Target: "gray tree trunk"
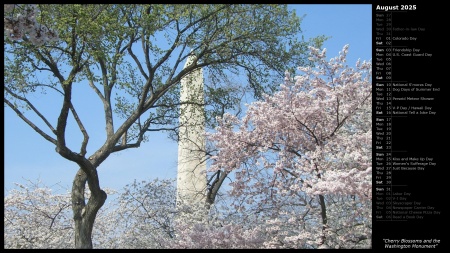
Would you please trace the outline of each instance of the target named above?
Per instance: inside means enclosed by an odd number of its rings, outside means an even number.
[[[104,191],[100,190],[97,173],[94,173],[94,178],[89,181],[85,172],[80,168],[75,177],[72,188],[72,208],[74,216],[75,228],[75,248],[80,249],[93,249],[92,236],[93,227],[98,210],[102,207],[106,200],[107,195]],[[86,205],[85,202],[85,192],[86,182],[91,190],[91,195]],[[95,169],[90,171],[96,172]],[[90,187],[93,186],[94,190]]]

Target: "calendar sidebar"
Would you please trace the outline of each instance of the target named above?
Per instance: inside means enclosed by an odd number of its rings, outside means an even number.
[[[445,230],[443,208],[448,190],[444,190],[446,173],[443,172],[449,169],[444,157],[446,133],[443,129],[445,108],[442,94],[445,88],[438,76],[436,57],[438,53],[435,34],[437,27],[436,20],[431,14],[437,7],[429,4],[410,4],[394,1],[385,1],[379,4],[372,4],[372,24],[373,102],[372,106],[373,150],[373,232],[372,244],[374,249],[434,249],[443,248],[446,243],[441,231]]]

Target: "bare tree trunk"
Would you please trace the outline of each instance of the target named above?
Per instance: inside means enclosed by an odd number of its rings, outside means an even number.
[[[97,174],[95,172],[93,177],[90,182],[85,172],[80,168],[77,173],[73,182],[72,191],[72,208],[74,216],[75,228],[75,248],[82,249],[93,249],[92,238],[92,233],[93,227],[98,210],[102,207],[106,200],[107,195],[104,191],[100,190],[98,178]],[[85,202],[85,188],[87,182],[91,191],[91,195],[86,205]],[[92,186],[98,190],[92,190]]]
[[[322,224],[322,231],[323,235],[321,237],[321,241],[320,245],[324,244],[326,239],[325,235],[327,226],[327,219],[326,208],[325,199],[323,195],[319,195],[319,201],[321,208],[321,212]]]
[[[219,170],[208,180],[207,185],[207,190],[206,203],[207,209],[210,209],[211,205],[213,205],[218,192],[223,182],[229,173],[229,172]]]

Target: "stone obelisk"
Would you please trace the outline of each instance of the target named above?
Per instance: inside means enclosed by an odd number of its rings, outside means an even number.
[[[205,202],[206,177],[205,144],[205,119],[204,108],[203,73],[201,67],[184,76],[181,81],[180,100],[180,105],[178,155],[177,190],[177,203],[182,203],[192,207],[196,205],[202,206]],[[196,61],[195,55],[191,53],[187,59],[184,68],[189,66]]]

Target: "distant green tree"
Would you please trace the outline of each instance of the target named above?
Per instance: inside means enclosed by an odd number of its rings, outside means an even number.
[[[207,70],[207,79],[205,86],[207,120],[239,105],[241,91],[251,91],[256,98],[275,90],[286,68],[307,65],[306,52],[308,45],[319,46],[325,37],[318,37],[306,42],[300,36],[300,19],[284,5],[220,5],[138,5],[134,4],[118,5],[55,4],[40,6],[39,22],[53,28],[60,39],[42,44],[33,43],[25,36],[18,40],[4,40],[4,103],[41,136],[54,145],[57,153],[66,159],[77,164],[79,169],[74,178],[71,194],[75,233],[75,248],[92,248],[92,232],[96,216],[108,196],[101,188],[97,168],[113,153],[140,146],[148,132],[169,130],[176,137],[178,126],[179,89],[181,77],[199,68]],[[83,120],[82,100],[91,92],[97,96],[99,103],[89,105],[88,113],[99,119],[103,118],[103,124],[97,123],[98,129],[89,129]],[[58,94],[61,98],[48,101],[53,109],[58,108],[57,115],[38,106],[43,97],[34,95],[40,91],[44,94]],[[106,132],[101,147],[88,147],[90,136],[97,136],[99,129]],[[184,70],[182,66],[190,53],[196,54],[197,61]],[[67,135],[75,136],[80,133],[79,145],[68,143]],[[246,78],[242,83],[232,83],[232,76]],[[91,194],[88,199],[85,194],[86,182]],[[98,106],[104,115],[93,115]]]

